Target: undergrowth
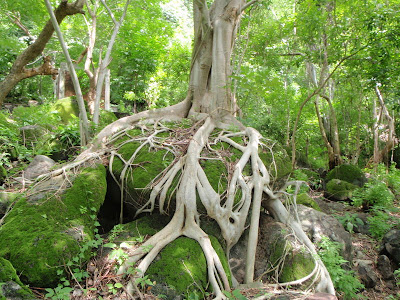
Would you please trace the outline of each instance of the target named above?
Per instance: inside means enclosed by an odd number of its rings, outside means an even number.
[[[329,238],[324,236],[319,244],[319,254],[329,273],[336,290],[345,300],[355,299],[359,299],[362,297],[356,294],[364,288],[364,286],[358,279],[355,275],[355,271],[344,269],[343,266],[348,263],[340,254],[341,247],[339,243],[331,241]]]

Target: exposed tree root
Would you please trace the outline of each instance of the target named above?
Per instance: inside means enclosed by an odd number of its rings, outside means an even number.
[[[119,269],[118,274],[124,274],[129,267],[136,263],[140,273],[135,276],[142,276],[159,253],[165,246],[180,236],[185,236],[196,240],[200,245],[206,257],[208,272],[208,278],[217,299],[226,298],[221,291],[229,289],[229,283],[221,262],[212,245],[208,236],[201,228],[197,204],[199,199],[206,210],[208,216],[216,220],[226,243],[228,258],[231,247],[238,241],[244,230],[252,207],[249,232],[249,238],[246,261],[246,282],[252,282],[253,278],[261,204],[279,221],[291,227],[297,239],[303,243],[315,260],[315,267],[312,273],[301,279],[290,283],[281,283],[276,286],[298,285],[311,280],[318,281],[317,290],[335,294],[332,282],[326,269],[318,256],[314,246],[295,219],[291,215],[279,199],[283,195],[286,187],[276,192],[272,191],[270,174],[259,155],[260,148],[268,149],[259,133],[251,128],[245,128],[240,132],[226,131],[227,125],[216,121],[208,115],[202,116],[196,124],[183,135],[172,140],[160,139],[157,134],[172,131],[158,122],[160,118],[170,120],[178,120],[185,117],[184,112],[187,108],[187,103],[183,102],[175,106],[155,111],[149,111],[119,120],[108,126],[99,134],[90,148],[84,152],[72,163],[42,177],[42,181],[61,174],[69,170],[77,168],[89,161],[104,156],[109,158],[111,174],[114,159],[118,158],[124,166],[118,180],[113,174],[114,179],[119,182],[121,190],[121,218],[126,182],[134,167],[144,167],[136,163],[135,159],[140,150],[146,147],[157,150],[164,150],[176,157],[168,167],[150,183],[150,198],[137,210],[137,214],[154,211],[157,203],[161,214],[168,209],[172,186],[178,182],[172,193],[175,195],[175,212],[169,224],[145,242],[143,246],[134,250]],[[205,159],[217,159],[223,161],[223,156],[210,145],[223,142],[243,153],[237,161],[228,166],[229,171],[226,190],[222,192],[214,189],[201,165]],[[128,159],[118,153],[118,147],[130,142],[138,142],[141,144]],[[136,126],[142,128],[143,136],[129,136],[128,131]],[[135,290],[134,277],[126,288],[130,294]],[[114,142],[124,135],[129,137],[116,147]],[[216,138],[210,138],[211,133],[217,128],[222,129]],[[202,151],[214,154],[215,157],[202,157]],[[245,166],[250,166],[251,170],[248,175],[244,175]],[[234,141],[241,137],[243,144]],[[296,183],[296,191],[300,186]],[[145,250],[151,247],[150,251]]]

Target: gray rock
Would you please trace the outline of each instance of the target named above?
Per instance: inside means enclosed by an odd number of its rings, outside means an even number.
[[[324,293],[319,292],[306,298],[306,300],[336,300],[338,299],[335,295]]]
[[[36,155],[32,161],[28,166],[24,172],[24,178],[29,180],[33,180],[37,178],[39,176],[43,174],[48,173],[51,168],[55,165],[55,161],[48,157],[44,155]]]
[[[310,238],[312,242],[316,243],[320,242],[323,236],[327,236],[333,241],[338,242],[342,245],[342,249],[341,254],[346,260],[351,261],[352,259],[352,248],[351,235],[344,229],[342,225],[337,219],[322,212],[317,211],[313,209],[302,205],[298,205],[298,215],[303,229],[307,234]]]
[[[377,277],[373,268],[373,262],[369,260],[356,260],[355,262],[357,269],[357,271],[359,275],[362,282],[366,288],[371,288],[375,287],[378,281],[378,277]]]
[[[13,281],[9,281],[4,283],[0,286],[0,299],[2,298],[1,296],[6,297],[3,299],[10,300],[33,300],[37,298],[31,295],[30,294],[29,296],[27,292],[23,292],[23,288],[17,283]]]
[[[397,264],[400,264],[400,230],[397,229],[393,229],[386,234],[383,239],[383,244],[384,250],[388,253],[388,257],[392,260]]]
[[[380,255],[377,260],[377,267],[380,273],[385,280],[393,278],[393,271],[390,260],[386,255]]]

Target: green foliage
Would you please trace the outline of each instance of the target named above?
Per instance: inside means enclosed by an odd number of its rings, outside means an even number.
[[[343,299],[358,299],[361,297],[357,293],[365,287],[363,286],[355,275],[354,271],[345,269],[342,266],[348,262],[339,254],[341,248],[340,244],[332,241],[327,237],[323,237],[319,245],[320,249],[318,253],[327,269],[331,277],[333,283],[337,292],[343,295]]]
[[[371,216],[367,219],[370,226],[369,229],[370,234],[375,238],[379,240],[382,239],[385,234],[392,228],[400,224],[398,218],[390,215],[388,209],[381,207],[374,207],[371,212]]]
[[[382,207],[387,207],[387,208],[391,207],[393,203],[394,197],[393,193],[390,191],[385,183],[377,180],[370,180],[364,187],[356,189],[353,193],[351,198],[355,206],[362,206],[366,208],[375,207],[373,206]]]
[[[358,214],[351,214],[348,212],[346,212],[345,215],[341,216],[336,216],[336,217],[343,226],[348,232],[353,233],[354,231],[354,226],[357,226],[364,225],[364,222],[356,215]]]

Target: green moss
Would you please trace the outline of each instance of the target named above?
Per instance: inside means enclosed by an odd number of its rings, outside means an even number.
[[[32,292],[22,283],[17,274],[15,269],[9,261],[1,257],[0,258],[0,299],[14,299],[33,299],[35,298]],[[2,294],[2,285],[3,285],[10,281],[15,283],[19,285],[21,289],[14,291],[12,295],[8,294],[9,293]]]
[[[203,294],[207,289],[208,284],[207,265],[206,259],[201,247],[195,240],[184,237],[180,237],[165,247],[160,254],[160,259],[153,262],[147,271],[148,277],[159,283],[164,283],[173,288],[179,293],[188,294],[195,292]],[[224,268],[230,279],[230,274],[227,261],[222,248],[215,237],[210,236],[211,243],[222,261]]]
[[[337,179],[351,183],[355,185],[361,186],[367,181],[365,176],[361,169],[354,165],[344,164],[336,167],[330,171],[328,173],[326,177],[326,182],[328,182],[332,180],[333,179]]]
[[[278,181],[284,178],[290,174],[293,170],[291,160],[286,151],[283,147],[278,144],[275,144],[270,146],[272,149],[272,154],[270,149],[265,149],[260,148],[259,153],[260,158],[263,162],[267,169],[277,182]]]
[[[308,275],[313,271],[315,264],[312,259],[310,255],[302,248],[299,250],[293,251],[285,258],[285,262],[281,273],[279,277],[279,282],[288,282],[297,280],[302,278]]]
[[[0,166],[0,183],[4,181],[7,177],[7,171],[1,164]]]
[[[62,122],[66,124],[73,120],[79,116],[79,108],[77,103],[75,99],[75,97],[65,97],[67,98],[58,99],[53,105],[53,109],[57,111],[58,111],[59,114],[61,118]]]
[[[0,256],[7,258],[24,278],[28,282],[36,286],[52,286],[58,282],[57,267],[63,265],[65,261],[79,253],[80,247],[80,242],[93,239],[94,222],[90,214],[96,214],[104,200],[106,191],[106,172],[104,166],[98,164],[97,168],[85,168],[75,179],[72,186],[61,195],[54,195],[54,192],[47,194],[33,194],[36,198],[29,198],[24,197],[17,201],[12,211],[7,215],[4,225],[0,227]]]
[[[357,186],[346,181],[344,181],[337,179],[332,179],[327,183],[326,188],[326,189],[328,196],[336,200],[342,201],[351,198],[353,194],[353,191],[357,189],[358,188]]]
[[[310,197],[307,193],[303,193],[298,195],[296,201],[297,199],[297,204],[300,204],[314,209],[318,211],[321,211],[321,209],[316,201]]]

